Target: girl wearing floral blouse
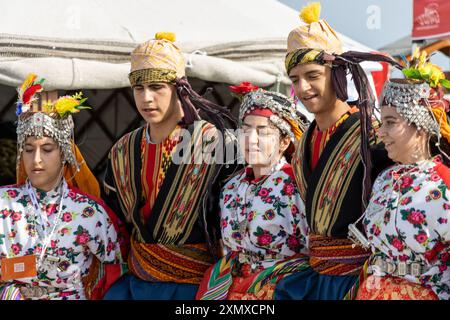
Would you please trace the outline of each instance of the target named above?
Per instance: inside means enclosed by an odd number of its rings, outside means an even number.
[[[307,250],[307,225],[304,214],[304,205],[300,197],[290,165],[286,159],[292,151],[294,141],[299,138],[306,126],[306,121],[296,109],[294,103],[283,95],[259,89],[246,82],[237,87],[231,87],[234,92],[243,95],[240,111],[240,149],[248,166],[226,183],[222,190],[220,202],[220,211],[221,230],[225,256],[207,271],[197,294],[197,299],[272,299],[275,283],[289,273],[300,270],[304,265],[304,259],[289,260],[293,257],[297,257]]]
[[[55,99],[56,92],[41,93],[43,79],[38,81],[36,75],[30,74],[19,90],[19,98],[17,104],[18,125],[17,130],[18,138],[17,185],[0,187],[0,300],[75,299],[100,298],[111,283],[120,276],[122,256],[118,238],[119,223],[100,200],[79,190],[79,188],[91,194],[99,194],[98,184],[86,165],[73,140],[73,123],[71,114],[84,108],[81,94]]]
[[[438,67],[427,62],[426,54],[416,52],[409,68],[402,71],[408,79],[392,79],[385,84],[381,98],[381,116],[382,124],[379,130],[379,137],[383,142],[390,158],[397,163],[380,174],[375,181],[370,202],[362,219],[367,238],[359,237],[360,241],[371,247],[373,253],[366,265],[365,279],[357,289],[356,299],[386,300],[437,299],[450,299],[450,171],[444,163],[449,157],[450,126],[447,121],[448,102],[443,99],[442,86],[450,86]]]

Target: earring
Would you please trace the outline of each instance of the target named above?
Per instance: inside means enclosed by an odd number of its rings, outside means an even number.
[[[411,155],[412,158],[416,163],[417,161],[420,157],[420,153],[417,148],[416,148],[412,154]]]

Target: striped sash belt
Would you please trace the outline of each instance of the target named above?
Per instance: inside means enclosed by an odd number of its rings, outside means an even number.
[[[208,251],[206,243],[178,245],[168,245],[140,243],[132,239],[131,244],[131,249],[128,260],[130,273],[143,280],[151,282],[168,282],[198,284],[200,283],[205,272],[212,264],[214,260]]]
[[[348,239],[342,239],[311,234],[309,238],[310,240],[310,264],[313,269],[320,274],[337,275],[358,275],[363,265],[370,255],[370,251],[354,245],[352,241]]]

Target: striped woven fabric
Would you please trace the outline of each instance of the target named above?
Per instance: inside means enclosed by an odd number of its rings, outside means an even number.
[[[212,267],[205,273],[204,279],[200,285],[196,298],[196,299],[201,300],[225,300],[227,297],[229,289],[232,283],[232,270],[236,261],[237,252],[231,252],[231,253],[223,257]]]
[[[232,252],[221,259],[212,267],[206,272],[205,277],[200,286],[196,298],[200,300],[224,300],[228,298],[230,288],[233,283],[232,271],[235,266],[237,258],[237,252]],[[248,288],[242,290],[249,294],[258,297],[267,285],[275,285],[283,278],[295,272],[299,272],[309,267],[307,256],[301,255],[296,255],[287,260],[281,261],[268,268],[261,271],[255,276],[253,280],[248,282]]]
[[[82,280],[85,295],[87,299],[92,300],[101,300],[105,294],[112,285],[115,282],[124,274],[128,271],[128,267],[126,263],[114,263],[108,264],[102,263],[95,257],[94,257],[88,273]]]
[[[341,239],[311,234],[309,239],[310,243],[310,266],[317,272],[321,274],[334,275],[358,275],[363,265],[370,255],[370,251],[366,250],[359,246],[355,246],[351,240],[347,239]]]
[[[265,286],[270,283],[275,284],[279,282],[283,278],[293,273],[302,271],[309,268],[309,260],[307,256],[298,254],[294,257],[292,257],[288,260],[278,263],[269,268],[266,269],[261,272],[250,287],[248,291],[255,294]]]
[[[129,270],[137,277],[143,280],[151,282],[168,282],[198,284],[200,283],[206,270],[211,266],[214,261],[208,250],[206,243],[196,244],[174,245],[150,244],[137,242],[133,240],[131,242],[131,249],[128,261]]]
[[[314,170],[319,159],[326,145],[338,127],[352,114],[358,111],[357,107],[352,107],[348,112],[341,116],[341,118],[333,125],[329,128],[324,131],[320,131],[316,125],[311,137],[310,146],[311,151],[310,166],[312,170]]]
[[[0,300],[25,300],[21,294],[20,291],[19,287],[14,284],[10,284],[8,285],[0,286]]]
[[[130,61],[130,53],[137,45],[131,42],[111,41],[87,40],[73,39],[73,40],[57,38],[29,36],[13,35],[0,33],[0,57],[35,58],[53,57],[82,59],[120,63],[125,63]]]
[[[369,260],[368,258],[360,271],[359,277],[355,283],[343,299],[344,300],[355,300],[359,289],[360,285],[364,283],[368,276],[368,272]]]

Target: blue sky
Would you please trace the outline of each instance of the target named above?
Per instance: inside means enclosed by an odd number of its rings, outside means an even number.
[[[413,0],[321,0],[322,9],[321,16],[336,30],[372,48],[378,49],[399,39],[410,34],[412,30]],[[277,0],[298,11],[310,1],[304,0]],[[439,53],[431,60],[438,64],[446,70],[450,70],[450,60],[444,55]]]

